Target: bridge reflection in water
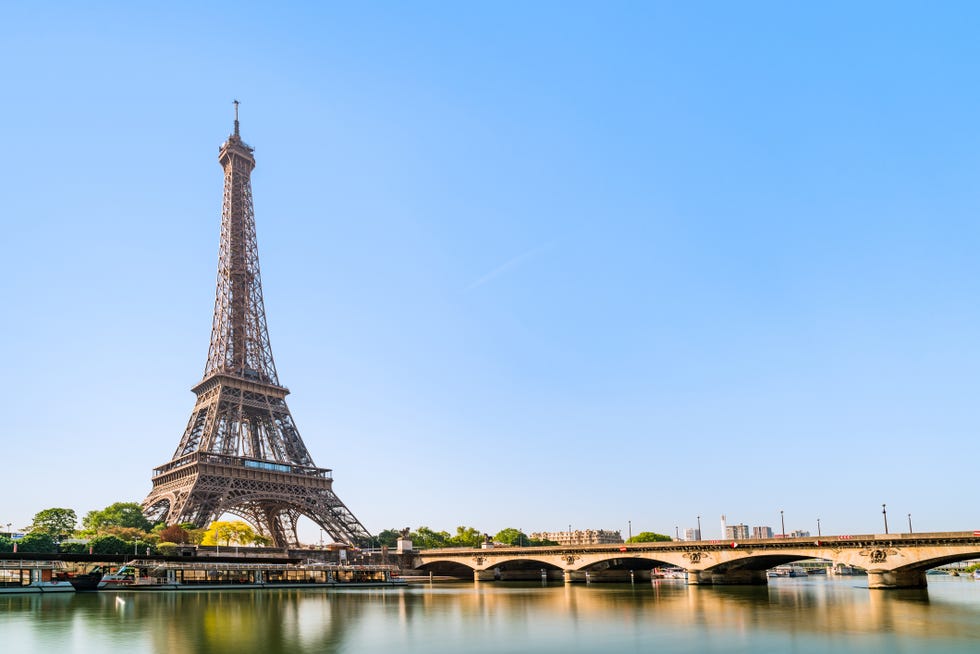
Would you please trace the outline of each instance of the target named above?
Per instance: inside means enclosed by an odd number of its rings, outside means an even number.
[[[767,584],[766,570],[803,559],[824,559],[836,566],[856,567],[867,571],[869,589],[925,588],[927,570],[954,562],[980,558],[980,532],[943,532],[918,534],[891,534],[742,540],[738,541],[682,541],[613,545],[472,549],[467,548],[427,550],[416,552],[414,564],[418,570],[483,580],[531,579],[538,575],[550,580],[563,579],[566,583],[591,580],[626,580],[639,574],[642,580],[652,568],[671,566],[686,570],[689,584],[738,585]]]
[[[872,594],[857,586],[865,579],[783,579],[766,586],[689,586],[678,580],[631,585],[494,584],[478,583],[420,585],[388,590],[301,591],[87,594],[66,597],[0,596],[0,628],[4,652],[63,651],[106,654],[137,652],[159,654],[179,652],[291,654],[357,652],[390,652],[439,654],[443,652],[560,651],[575,654],[600,650],[673,652],[796,651],[844,653],[874,651],[928,652],[973,652],[980,641],[980,584],[964,579],[942,578],[931,588]]]

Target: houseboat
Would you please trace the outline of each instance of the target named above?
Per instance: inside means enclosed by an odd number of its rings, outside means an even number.
[[[345,565],[331,564],[184,562],[133,560],[114,571],[104,575],[98,585],[99,590],[221,590],[226,589],[384,587],[404,585],[405,581],[395,576],[392,566],[376,565]]]
[[[0,560],[0,594],[35,593],[55,593],[74,592],[75,588],[64,577],[64,568],[62,562],[56,561]]]

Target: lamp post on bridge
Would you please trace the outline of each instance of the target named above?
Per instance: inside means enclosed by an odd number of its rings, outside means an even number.
[[[884,532],[887,536],[888,532],[887,514],[886,509],[886,504],[882,503],[882,510],[884,525]]]
[[[821,531],[821,522],[820,518],[817,518],[817,522],[818,538],[822,536]]]
[[[698,541],[702,540],[701,529],[701,524],[700,515],[698,515],[697,518],[698,532],[697,530]]]
[[[912,523],[911,519],[911,515],[909,512],[908,516],[909,534],[912,535],[913,533]]]
[[[784,517],[784,511],[780,509],[781,525],[781,537],[783,538],[787,537],[786,536]]]
[[[631,541],[632,537],[631,520],[628,520],[628,536],[629,534],[628,542]]]

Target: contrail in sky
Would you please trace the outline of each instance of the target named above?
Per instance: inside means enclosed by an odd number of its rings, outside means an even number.
[[[527,260],[550,248],[554,242],[547,243],[533,248],[510,259],[468,285],[464,291],[469,292],[491,281],[497,277],[519,266]]]

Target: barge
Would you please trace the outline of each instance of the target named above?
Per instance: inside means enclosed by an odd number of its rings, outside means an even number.
[[[134,560],[103,576],[98,585],[98,591],[210,590],[251,589],[377,587],[403,586],[406,582],[395,575],[393,566],[377,565],[348,565],[313,563],[302,564],[288,563],[265,563],[185,562]]]
[[[74,592],[75,588],[64,576],[65,566],[59,561],[5,560],[0,560],[0,594],[43,593],[55,593]]]

